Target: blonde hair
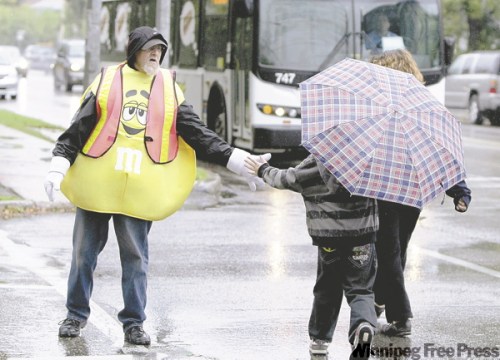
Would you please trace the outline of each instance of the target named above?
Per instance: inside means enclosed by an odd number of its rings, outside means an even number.
[[[374,56],[370,60],[371,63],[383,66],[404,72],[410,73],[415,76],[417,80],[421,82],[422,84],[425,83],[423,76],[418,67],[414,59],[409,51],[404,49],[398,49],[394,50],[390,50]]]

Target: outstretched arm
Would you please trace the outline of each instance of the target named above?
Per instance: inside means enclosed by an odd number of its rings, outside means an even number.
[[[243,177],[253,192],[264,185],[261,179],[248,173],[244,165],[245,158],[253,155],[241,149],[231,147],[225,140],[221,138],[213,131],[208,128],[199,118],[190,104],[184,102],[178,107],[177,124],[177,130],[179,135],[195,150],[197,158],[224,166],[225,166],[231,171]],[[265,155],[270,159],[270,154]]]
[[[294,168],[280,169],[270,166],[265,159],[255,157],[246,159],[245,165],[251,174],[255,174],[263,179],[265,183],[276,189],[285,189],[300,193],[306,196],[314,194],[325,193],[329,191],[326,187],[324,182],[321,176],[316,162],[312,156],[311,155]]]

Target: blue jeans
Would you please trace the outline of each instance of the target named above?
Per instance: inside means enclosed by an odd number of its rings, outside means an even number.
[[[81,321],[87,320],[90,314],[89,303],[93,287],[93,273],[96,267],[98,256],[104,248],[107,242],[110,218],[112,217],[118,244],[122,269],[122,294],[125,308],[118,313],[118,318],[123,325],[124,331],[134,325],[142,325],[146,318],[145,311],[147,298],[148,246],[148,234],[153,222],[116,214],[108,214],[86,211],[77,207],[73,232],[73,247],[71,267],[68,282],[68,289],[66,306],[68,310],[67,317]]]
[[[375,280],[377,263],[374,243],[368,244],[354,247],[338,248],[328,253],[324,248],[318,247],[317,279],[314,288],[314,301],[309,323],[309,337],[317,339],[331,341],[335,330],[342,302],[342,296],[344,293],[351,310],[350,315],[349,340],[353,344],[354,334],[359,324],[366,321],[376,328],[377,322],[374,306],[374,295],[372,289]]]

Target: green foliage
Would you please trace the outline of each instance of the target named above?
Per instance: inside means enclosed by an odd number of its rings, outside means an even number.
[[[458,53],[476,50],[491,49],[496,49],[500,48],[500,40],[498,35],[500,32],[500,1],[496,0],[443,0],[444,24],[444,31],[445,35],[454,37],[459,43],[457,49]]]
[[[0,0],[0,5],[2,6],[4,5],[9,6],[13,6],[18,4],[18,0]]]
[[[63,36],[66,38],[86,38],[87,8],[87,1],[75,0],[66,0],[64,10],[64,18],[63,25],[64,32]]]
[[[0,3],[0,44],[19,45],[22,49],[27,45],[33,43],[55,43],[61,22],[60,16],[60,12],[52,10],[36,10],[26,6],[17,6],[9,5],[7,0]],[[18,40],[18,34],[23,34],[22,38]]]

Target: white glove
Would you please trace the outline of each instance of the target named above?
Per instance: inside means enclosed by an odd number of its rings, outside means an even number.
[[[258,172],[261,166],[268,163],[266,157],[267,154],[260,156],[250,156],[245,159],[245,166],[250,174],[258,176]]]
[[[59,156],[54,156],[51,161],[49,171],[45,179],[44,187],[50,202],[54,201],[54,191],[60,191],[60,185],[66,173],[70,166],[70,162],[66,158]]]
[[[226,167],[231,171],[243,177],[248,184],[251,191],[256,191],[257,188],[261,188],[265,186],[263,180],[254,175],[250,174],[245,166],[245,159],[248,157],[259,157],[237,148],[235,148],[232,153],[230,157]],[[260,156],[267,161],[272,157],[270,153]]]

